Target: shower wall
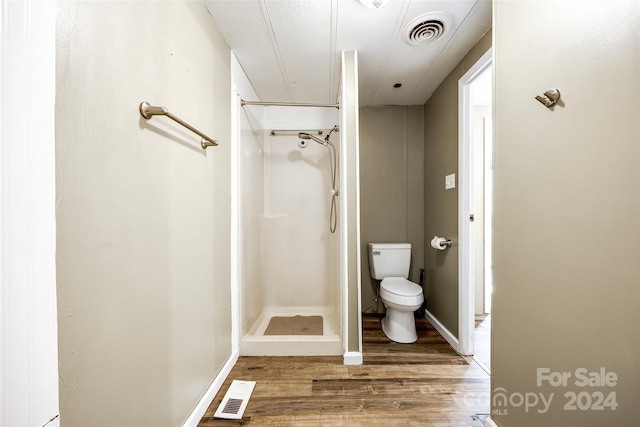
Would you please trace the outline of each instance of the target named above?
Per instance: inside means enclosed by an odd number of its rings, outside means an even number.
[[[264,151],[264,200],[262,220],[263,278],[265,287],[269,292],[266,298],[266,305],[276,307],[333,307],[338,308],[339,270],[338,234],[330,234],[329,229],[331,177],[330,153],[326,147],[307,139],[306,147],[300,147],[297,135],[271,135],[271,130],[291,129],[296,130],[329,129],[338,123],[337,111],[289,107],[272,107],[265,110]],[[331,141],[338,147],[339,143],[339,133],[332,133]]]
[[[265,293],[263,288],[261,230],[264,199],[264,164],[263,160],[264,136],[259,127],[259,117],[262,112],[262,107],[256,107],[250,110],[246,109],[242,110],[240,115],[241,125],[240,140],[240,198],[241,204],[240,235],[241,239],[240,246],[241,253],[240,258],[241,308],[242,336],[246,333],[248,327],[255,323],[265,304]]]
[[[296,135],[270,136],[266,130],[264,140],[264,202],[261,220],[261,236],[263,286],[267,290],[266,305],[275,307],[316,306],[329,306],[335,300],[336,288],[327,284],[336,282],[331,273],[336,270],[331,256],[336,253],[330,250],[333,239],[328,229],[330,204],[329,191],[331,187],[329,156],[327,148],[311,141],[302,149],[298,144],[299,140]]]

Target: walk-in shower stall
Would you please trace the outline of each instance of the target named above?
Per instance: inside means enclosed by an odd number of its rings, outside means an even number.
[[[239,215],[240,351],[240,355],[342,355],[340,271],[339,177],[339,112],[338,108],[239,104]],[[248,96],[239,92],[238,97]]]

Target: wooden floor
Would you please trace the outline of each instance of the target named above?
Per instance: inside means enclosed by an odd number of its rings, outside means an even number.
[[[343,366],[341,356],[315,357],[240,357],[218,394],[200,422],[198,427],[217,426],[369,426],[383,423],[394,426],[482,427],[489,410],[489,377],[472,359],[459,357],[424,318],[417,321],[419,340],[413,344],[392,343],[381,331],[379,315],[366,314],[363,319],[363,366]],[[212,417],[233,379],[257,382],[242,420],[224,420]]]

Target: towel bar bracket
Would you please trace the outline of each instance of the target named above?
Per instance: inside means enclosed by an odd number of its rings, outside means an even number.
[[[139,110],[142,117],[146,119],[151,119],[155,115],[167,115],[168,111],[165,107],[159,106],[152,106],[146,102],[142,102],[139,106]]]

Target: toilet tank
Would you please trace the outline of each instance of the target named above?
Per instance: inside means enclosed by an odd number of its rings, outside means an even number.
[[[370,271],[371,277],[378,280],[382,280],[386,277],[399,277],[408,278],[410,266],[411,250],[411,243],[369,243],[368,246]]]

